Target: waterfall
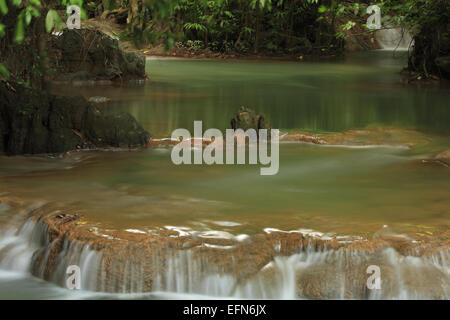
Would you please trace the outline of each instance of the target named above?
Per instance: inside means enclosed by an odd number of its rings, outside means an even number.
[[[81,290],[126,294],[122,297],[143,297],[150,292],[156,297],[180,297],[187,298],[198,297],[221,298],[278,299],[450,299],[450,250],[440,250],[431,255],[422,257],[400,254],[391,247],[369,253],[357,250],[317,248],[311,245],[300,247],[290,256],[278,256],[251,275],[243,277],[241,271],[246,268],[246,264],[240,264],[232,258],[231,268],[227,269],[210,261],[213,255],[201,255],[202,251],[162,248],[152,249],[151,256],[140,256],[127,251],[122,252],[123,260],[114,260],[117,255],[111,257],[92,249],[91,245],[69,240],[65,238],[52,240],[47,225],[40,221],[28,220],[17,227],[12,226],[0,231],[0,269],[29,273],[64,287],[67,277],[66,270],[69,265],[78,265],[81,270]],[[381,271],[381,289],[369,290],[366,285],[368,276],[366,268],[370,265],[378,265]],[[219,250],[234,250],[228,248]]]
[[[376,31],[375,36],[377,42],[383,50],[408,50],[412,42],[412,37],[407,31],[402,28],[389,28],[385,29],[381,29]]]
[[[169,267],[166,271],[158,274],[155,290],[182,294],[186,293],[228,298],[265,299],[450,299],[450,269],[446,262],[450,260],[450,252],[442,251],[435,255],[425,258],[399,255],[394,249],[390,248],[370,255],[361,251],[331,250],[321,250],[317,251],[309,247],[305,251],[285,257],[277,257],[252,278],[240,280],[231,274],[223,273],[215,267],[199,273],[198,270],[205,269],[200,266],[206,262],[201,259],[194,259],[192,253],[188,251],[180,252],[170,258],[168,263]],[[370,290],[365,286],[369,276],[366,272],[367,266],[378,263],[382,271],[381,276],[383,285],[380,290]]]
[[[32,260],[34,253],[45,248],[49,242],[48,237],[47,226],[43,224],[37,224],[31,220],[27,220],[21,227],[11,227],[6,229],[0,239],[0,268],[3,269],[22,272],[27,272],[31,271]]]
[[[29,219],[21,225],[17,226],[13,225],[0,231],[0,269],[9,270],[17,272],[30,273],[45,280],[49,280],[64,287],[68,276],[66,272],[68,265],[78,265],[83,272],[81,272],[81,287],[85,290],[96,290],[97,286],[97,272],[101,256],[98,252],[91,250],[89,245],[84,245],[77,242],[70,243],[65,239],[60,239],[50,242],[50,237],[47,224]],[[56,250],[60,240],[63,242],[61,250]],[[55,259],[54,254],[58,253],[56,257],[56,262],[50,260],[50,258]]]

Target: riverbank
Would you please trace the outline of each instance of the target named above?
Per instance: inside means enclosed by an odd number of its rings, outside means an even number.
[[[231,60],[254,61],[326,61],[342,57],[342,54],[330,54],[316,55],[296,53],[297,54],[269,54],[265,53],[255,54],[249,53],[245,54],[237,52],[214,52],[207,49],[196,50],[192,50],[184,48],[178,48],[166,50],[161,46],[157,46],[155,47],[143,48],[138,51],[149,58],[157,58],[161,59],[168,58],[202,60],[206,59],[211,60]]]

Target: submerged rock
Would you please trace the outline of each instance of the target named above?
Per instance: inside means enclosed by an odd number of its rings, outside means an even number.
[[[82,148],[115,147],[129,147],[146,145],[150,138],[149,133],[144,130],[130,114],[106,115],[82,97],[66,97],[56,96],[14,84],[12,88],[7,86],[5,82],[0,82],[0,152],[4,152],[10,155],[24,154],[59,153]]]
[[[53,55],[58,61],[60,75],[55,80],[64,81],[95,80],[112,80],[117,78],[125,80],[134,79],[143,79],[146,77],[145,70],[145,58],[142,54],[135,52],[128,52],[120,48],[118,39],[115,39],[94,27],[85,27],[80,30],[64,30],[61,35],[52,38],[51,46],[53,50]]]

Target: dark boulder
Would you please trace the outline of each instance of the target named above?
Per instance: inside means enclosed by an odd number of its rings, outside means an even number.
[[[110,115],[105,115],[98,108],[81,97],[65,97],[57,96],[24,87],[16,84],[8,85],[4,82],[0,82],[0,152],[4,152],[10,155],[25,154],[59,153],[82,148],[129,147],[142,146],[148,143],[150,136],[136,121],[130,114]]]
[[[442,56],[435,59],[436,66],[437,65],[440,69],[442,71],[449,75],[450,75],[450,56]]]
[[[115,39],[96,28],[91,26],[87,26],[79,30],[71,30],[65,29],[59,36],[53,36],[51,42],[52,54],[58,62],[58,75],[55,80],[65,81],[86,80],[112,80],[117,78],[125,80],[134,79],[143,79],[146,77],[145,70],[145,56],[136,52],[128,52],[120,48],[118,39]]]

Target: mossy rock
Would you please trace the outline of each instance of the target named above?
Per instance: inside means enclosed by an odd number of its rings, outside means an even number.
[[[238,129],[242,129],[245,131],[249,129],[253,129],[258,132],[260,128],[261,129],[270,129],[270,125],[267,121],[265,116],[257,114],[254,110],[245,107],[241,107],[236,115],[231,121],[231,126],[234,130]]]
[[[142,54],[135,52],[128,52],[120,48],[118,39],[115,39],[94,27],[86,27],[79,30],[71,30],[65,29],[61,35],[52,37],[51,46],[53,51],[52,55],[58,59],[58,75],[55,80],[64,81],[89,80],[111,80],[118,78],[126,80],[135,79],[142,79],[146,78],[145,67],[146,59]]]
[[[130,114],[106,115],[99,109],[82,97],[63,97],[41,92],[15,84],[8,86],[4,82],[0,82],[0,151],[11,155],[24,154],[59,153],[81,148],[114,147],[133,147],[146,145],[151,136],[144,130]]]

